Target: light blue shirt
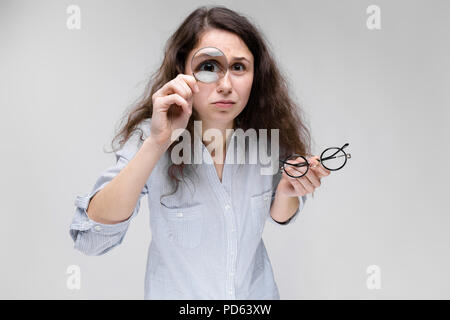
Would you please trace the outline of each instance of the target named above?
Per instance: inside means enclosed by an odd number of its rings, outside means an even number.
[[[281,225],[270,217],[270,209],[281,174],[269,175],[261,175],[261,164],[234,164],[228,163],[230,147],[227,151],[221,181],[220,181],[208,150],[200,139],[195,139],[195,144],[201,144],[200,148],[210,160],[210,164],[206,163],[185,166],[185,170],[192,166],[186,182],[181,182],[176,193],[166,196],[162,196],[173,191],[167,171],[170,159],[167,150],[158,161],[141,192],[139,199],[131,216],[125,221],[115,224],[104,224],[91,220],[85,212],[91,198],[117,175],[134,156],[142,144],[137,137],[133,137],[116,153],[116,163],[102,172],[98,178],[91,192],[85,195],[76,197],[75,203],[76,209],[70,228],[70,234],[74,242],[74,248],[88,255],[103,255],[122,242],[131,220],[138,214],[142,197],[147,195],[152,238],[148,250],[144,299],[280,299],[271,264],[262,237],[264,226],[266,221],[283,227],[295,221],[306,200],[306,196],[299,197],[300,203],[299,209],[287,223]],[[140,125],[146,139],[150,132],[150,118]]]

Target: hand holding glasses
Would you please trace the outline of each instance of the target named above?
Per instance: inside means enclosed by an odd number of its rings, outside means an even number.
[[[321,154],[318,160],[321,165],[326,169],[331,171],[335,171],[339,170],[345,166],[347,159],[351,159],[351,154],[344,151],[344,149],[350,144],[346,142],[341,148],[337,147],[331,147],[324,150]],[[284,170],[287,175],[293,178],[299,178],[305,175],[308,171],[310,166],[311,166],[307,159],[303,156],[298,154],[292,154],[287,157],[283,160],[278,160],[282,163],[280,166],[280,170]],[[286,166],[292,166],[296,168],[306,167],[305,172],[301,174],[295,175],[290,174],[286,169]],[[299,158],[303,158],[298,163],[288,162],[291,160]],[[300,171],[296,170],[298,172]]]

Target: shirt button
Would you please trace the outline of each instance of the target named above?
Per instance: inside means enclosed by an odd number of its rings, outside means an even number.
[[[231,290],[227,292],[230,294],[231,296],[233,292]]]
[[[97,231],[100,231],[102,229],[101,226],[97,225],[93,228]]]
[[[183,213],[181,212],[177,212],[177,217],[183,217]]]
[[[225,207],[226,210],[228,210],[232,207],[228,204],[226,204]]]
[[[272,197],[269,195],[265,195],[264,198],[264,200],[268,200]]]
[[[231,272],[230,275],[232,278],[234,276],[234,272]]]

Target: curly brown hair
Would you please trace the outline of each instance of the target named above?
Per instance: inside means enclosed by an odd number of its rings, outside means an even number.
[[[168,40],[165,46],[164,59],[159,69],[152,74],[143,94],[131,111],[127,111],[122,119],[125,123],[111,142],[114,151],[114,142],[119,138],[121,148],[136,130],[141,131],[140,139],[143,140],[143,132],[137,127],[141,122],[152,117],[153,110],[152,95],[165,84],[174,78],[180,73],[184,73],[186,59],[189,53],[196,45],[204,32],[213,29],[219,29],[231,32],[240,37],[254,56],[254,77],[251,91],[247,105],[235,120],[235,127],[245,130],[252,128],[259,132],[259,129],[266,129],[270,140],[270,129],[279,129],[280,157],[293,153],[310,156],[311,142],[310,132],[303,120],[302,111],[290,96],[286,79],[282,75],[271,54],[262,33],[244,16],[223,6],[214,6],[210,8],[203,5],[192,12],[182,23]],[[183,176],[184,163],[177,165],[172,163],[168,169],[168,174],[172,181],[176,181],[177,189],[179,180],[176,176],[175,169]],[[199,119],[194,109],[186,128],[192,138],[194,131],[194,121]],[[177,142],[177,139],[168,148],[169,154]]]

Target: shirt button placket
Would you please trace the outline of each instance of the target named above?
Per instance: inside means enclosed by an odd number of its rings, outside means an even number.
[[[237,243],[235,228],[232,216],[232,210],[231,205],[227,204],[224,207],[228,214],[229,222],[229,228],[230,232],[229,233],[230,245],[229,262],[230,260],[229,266],[230,270],[227,274],[227,279],[228,277],[227,283],[228,291],[227,291],[229,299],[235,299],[234,280],[235,275],[236,253],[237,247],[236,243]]]

